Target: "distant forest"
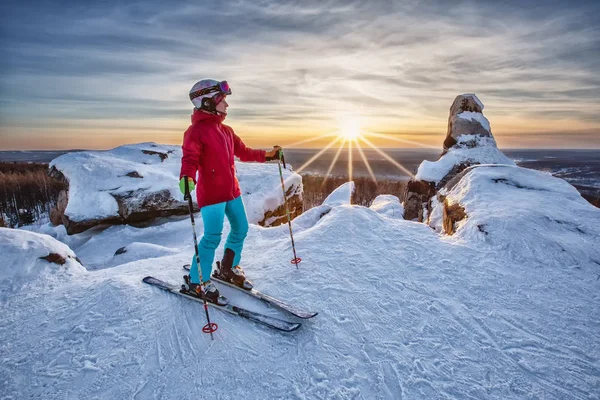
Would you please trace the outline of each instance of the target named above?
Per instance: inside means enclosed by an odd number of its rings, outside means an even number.
[[[0,167],[0,226],[9,227],[16,227],[29,224],[49,216],[50,210],[54,207],[60,191],[65,187],[64,183],[58,181],[48,176],[47,172],[48,164],[1,162]]]

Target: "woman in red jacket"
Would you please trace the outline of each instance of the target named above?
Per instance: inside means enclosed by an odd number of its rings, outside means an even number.
[[[232,128],[222,123],[227,114],[226,96],[232,93],[226,81],[219,82],[211,79],[205,79],[198,82],[192,87],[189,96],[195,107],[192,117],[192,123],[185,133],[182,147],[183,153],[180,180],[181,191],[185,194],[185,180],[187,176],[190,191],[196,189],[197,202],[201,212],[204,226],[204,233],[198,245],[202,283],[195,256],[193,258],[187,290],[198,297],[201,293],[200,284],[204,285],[204,292],[208,301],[222,304],[227,303],[210,279],[216,249],[219,245],[225,215],[230,222],[231,230],[227,238],[221,266],[215,273],[222,279],[243,287],[249,287],[243,271],[239,266],[243,245],[248,229],[248,222],[237,178],[235,172],[234,155],[242,161],[264,162],[277,159],[280,147],[276,146],[269,152],[248,148],[234,132]]]

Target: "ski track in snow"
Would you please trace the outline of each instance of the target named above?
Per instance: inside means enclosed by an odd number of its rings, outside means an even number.
[[[519,262],[517,253],[491,247],[482,252],[480,243],[467,243],[440,236],[423,224],[385,218],[364,207],[338,206],[311,227],[294,232],[298,254],[303,260],[298,269],[289,263],[292,253],[286,226],[267,229],[251,225],[243,261],[247,275],[254,280],[257,289],[320,314],[289,335],[211,309],[211,319],[220,325],[213,341],[201,331],[205,321],[202,305],[157,290],[140,281],[146,274],[178,283],[191,252],[117,265],[118,260],[92,248],[116,249],[134,241],[190,250],[189,227],[182,220],[151,228],[111,227],[74,251],[93,260],[94,269],[80,276],[47,275],[48,287],[40,287],[37,281],[16,292],[2,286],[0,297],[4,315],[0,323],[0,394],[3,399],[37,397],[47,399],[179,399],[183,398],[248,399],[281,398],[304,399],[505,399],[517,398],[574,399],[600,398],[600,314],[582,306],[598,303],[599,283],[590,269],[569,269],[570,282],[564,282],[565,271]],[[293,321],[289,315],[226,287],[222,292],[239,305]]]

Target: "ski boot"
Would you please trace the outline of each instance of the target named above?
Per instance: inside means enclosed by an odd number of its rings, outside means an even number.
[[[214,277],[226,282],[229,282],[243,289],[250,290],[253,288],[253,284],[246,279],[244,272],[239,265],[234,267],[232,266],[235,254],[233,250],[226,248],[222,261],[216,263],[217,267],[213,273]]]
[[[218,290],[216,286],[210,280],[203,283],[204,287],[204,297],[202,291],[201,284],[192,283],[190,280],[189,275],[185,275],[184,278],[185,284],[182,285],[181,292],[200,298],[217,305],[224,306],[228,304],[228,300],[224,296],[220,295]]]

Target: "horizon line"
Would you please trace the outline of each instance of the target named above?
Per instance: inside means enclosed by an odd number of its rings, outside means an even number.
[[[128,143],[122,145],[110,148],[94,149],[77,148],[65,149],[0,149],[0,153],[13,152],[64,152],[91,151],[109,151],[122,146],[130,144],[140,144],[138,143]],[[579,150],[596,151],[600,150],[600,147],[567,147],[569,148],[556,147],[496,147],[500,150],[536,150],[540,151],[547,150]],[[403,150],[426,151],[437,151],[438,149],[431,148],[409,147],[378,147],[379,149],[386,150]],[[288,147],[287,150],[315,150],[322,149],[322,146],[317,146],[313,147]],[[170,146],[178,146],[180,145],[165,144],[157,143],[155,144]],[[372,149],[363,149],[366,151],[376,151]],[[442,146],[438,150],[443,151]],[[264,149],[260,147],[255,147],[258,149]],[[151,144],[156,142],[147,142]]]

